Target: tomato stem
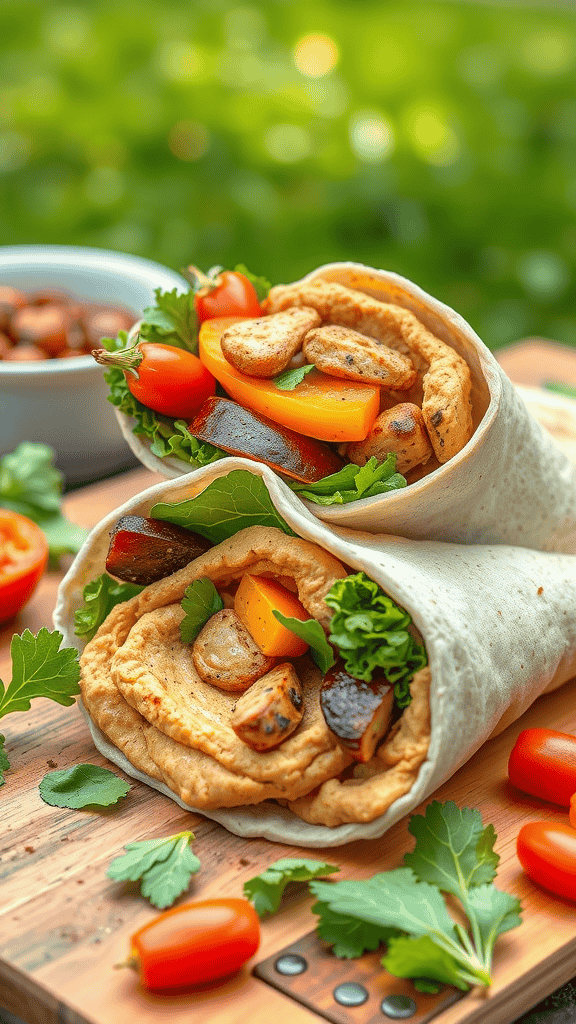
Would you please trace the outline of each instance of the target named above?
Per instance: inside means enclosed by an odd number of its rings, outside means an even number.
[[[207,274],[203,273],[200,269],[190,264],[185,272],[185,275],[192,285],[192,289],[195,294],[202,295],[208,294],[218,286],[221,282],[220,276],[222,268],[218,266],[210,269]]]
[[[133,373],[134,377],[138,377],[136,370],[144,358],[144,354],[137,344],[129,348],[114,352],[109,352],[105,349],[93,349],[91,353],[94,359],[101,365],[111,365]]]
[[[138,971],[140,964],[140,960],[136,955],[132,954],[124,961],[113,965],[113,969],[119,969],[130,968],[134,970]]]

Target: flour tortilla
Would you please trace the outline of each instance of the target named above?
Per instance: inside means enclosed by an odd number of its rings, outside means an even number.
[[[393,763],[393,748],[383,772],[373,773],[374,763],[362,771],[373,776],[362,782],[329,782],[286,807],[270,801],[229,809],[201,810],[239,836],[255,836],[306,847],[337,846],[353,840],[378,837],[432,793],[468,759],[490,735],[516,720],[541,693],[556,688],[576,673],[576,559],[567,555],[542,553],[505,546],[463,546],[328,529],[310,513],[272,470],[238,458],[214,465],[176,482],[165,482],[147,490],[108,516],[92,531],[60,587],[54,623],[64,635],[64,644],[84,648],[74,633],[74,612],[82,603],[82,588],[103,571],[110,530],[121,514],[147,514],[157,501],[179,501],[200,492],[213,480],[236,468],[263,477],[275,507],[299,536],[316,544],[355,571],[363,570],[410,613],[427,646],[431,674],[430,698],[431,732],[425,755],[413,778],[409,776],[410,737],[409,718],[405,711],[404,762]],[[171,762],[160,779],[131,757],[130,761],[93,723],[91,729],[97,749],[127,772],[192,810],[196,810],[169,789]],[[384,779],[389,796],[395,785],[399,794],[387,809],[369,822],[341,823],[350,807],[358,804],[358,785],[365,785],[378,796]],[[134,748],[139,728],[138,719],[130,738]],[[332,820],[330,825],[316,823],[320,820]],[[402,791],[402,778],[409,786]]]
[[[455,457],[405,489],[341,506],[307,505],[312,514],[331,524],[377,533],[391,533],[417,539],[440,540],[471,544],[511,544],[538,550],[576,553],[576,468],[538,423],[488,348],[460,315],[400,275],[351,263],[334,263],[320,267],[302,280],[337,282],[412,311],[433,334],[454,348],[469,364],[472,375],[473,437]],[[160,459],[151,452],[149,442],[132,434],[133,420],[116,411],[122,431],[133,452],[149,468],[172,480],[193,470],[177,458]]]

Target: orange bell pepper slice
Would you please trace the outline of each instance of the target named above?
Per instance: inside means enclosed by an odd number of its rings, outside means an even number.
[[[287,617],[304,621],[311,617],[301,604],[296,595],[290,592],[275,580],[260,576],[245,574],[242,578],[235,596],[234,610],[263,654],[268,656],[287,657],[296,657],[306,653],[309,645],[280,623],[273,614],[274,608]]]

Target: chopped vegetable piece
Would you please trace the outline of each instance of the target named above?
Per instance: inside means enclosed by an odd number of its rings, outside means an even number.
[[[141,585],[148,585],[175,572],[203,553],[210,546],[206,539],[197,534],[161,520],[133,515],[128,515],[120,518],[112,530],[110,544],[106,560],[107,572],[124,581]]]
[[[93,805],[108,806],[115,803],[129,793],[130,785],[109,770],[92,764],[80,764],[70,768],[46,773],[39,785],[40,795],[45,802],[53,806],[78,809]]]
[[[0,624],[13,617],[30,599],[44,572],[48,559],[48,543],[42,530],[29,518],[14,512],[0,508]]]
[[[304,484],[312,484],[328,474],[338,473],[342,466],[342,461],[331,448],[321,442],[297,433],[231,401],[220,397],[211,397],[203,405],[189,427],[190,432],[201,441],[208,442],[229,453],[267,464],[280,473]]]
[[[107,872],[109,878],[119,881],[141,881],[141,892],[156,908],[163,909],[169,906],[188,888],[192,874],[196,873],[200,867],[200,861],[190,848],[190,844],[195,839],[194,832],[184,831],[173,836],[130,843],[125,846],[126,854],[115,858],[110,865]]]
[[[576,791],[576,736],[545,728],[532,728],[521,732],[517,739],[510,756],[508,770],[510,782],[519,789],[534,796],[561,806],[569,807],[571,797]]]
[[[93,356],[99,364],[120,368],[124,372],[129,390],[135,398],[148,408],[158,413],[176,418],[190,419],[196,413],[203,403],[215,390],[215,381],[212,375],[195,355],[181,348],[153,342],[140,342],[132,347],[113,352],[102,349],[93,350]]]
[[[536,882],[544,888],[560,896],[570,900],[576,900],[576,830],[571,825],[549,821],[526,823],[520,830],[517,840],[517,854],[524,871]]]
[[[379,387],[344,381],[329,377],[317,371],[312,372],[292,391],[279,391],[273,380],[267,380],[249,376],[235,369],[225,358],[221,350],[220,337],[225,329],[239,318],[221,318],[205,322],[201,328],[199,338],[199,353],[203,363],[233,399],[274,421],[313,438],[336,442],[362,440],[368,433],[379,411]]]
[[[305,620],[311,617],[294,594],[282,587],[277,581],[263,577],[246,573],[241,580],[235,596],[234,609],[261,651],[267,655],[281,657],[296,657],[305,653],[309,645],[280,623],[274,614],[275,610],[300,620]]]
[[[252,905],[245,899],[221,898],[186,904],[164,912],[136,932],[131,939],[131,956],[126,965],[135,967],[145,988],[156,991],[195,986],[227,976],[235,972],[252,957],[258,948],[260,940],[259,919]]]
[[[186,275],[192,283],[195,294],[195,306],[198,318],[201,323],[212,318],[225,316],[258,317],[262,315],[259,301],[254,285],[244,274],[237,271],[228,271],[215,267],[207,275],[192,266],[186,270]]]
[[[245,897],[253,902],[256,911],[260,917],[268,913],[273,913],[278,910],[285,888],[289,883],[306,881],[316,878],[324,877],[340,870],[338,866],[314,860],[295,858],[283,858],[274,862],[264,871],[245,882],[243,888]]]

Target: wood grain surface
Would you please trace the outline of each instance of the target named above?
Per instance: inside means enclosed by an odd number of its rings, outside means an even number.
[[[315,1013],[251,975],[252,966],[313,929],[315,921],[306,892],[301,888],[288,897],[279,913],[262,924],[262,944],[255,960],[226,983],[185,994],[162,996],[145,993],[130,970],[113,968],[127,957],[130,933],[158,913],[139,895],[137,884],[112,882],[105,877],[106,868],[127,842],[167,835],[188,827],[197,833],[194,849],[203,864],[185,898],[204,898],[214,895],[241,895],[243,882],[281,856],[299,856],[298,849],[255,839],[240,839],[199,815],[186,814],[174,802],[132,780],[129,796],[117,805],[97,812],[59,809],[43,804],[37,788],[45,772],[83,762],[107,764],[94,748],[78,709],[37,699],[30,712],[10,715],[1,722],[11,767],[0,795],[0,1005],[34,1024],[190,1024],[232,1024],[245,1020],[255,1024],[319,1024]],[[515,838],[522,823],[540,819],[567,820],[565,812],[511,790],[506,780],[507,758],[517,735],[524,728],[541,724],[576,733],[576,681],[539,700],[518,722],[486,745],[434,796],[479,808],[485,821],[493,822],[498,834],[496,848],[501,857],[498,885],[521,897],[524,914],[523,926],[501,937],[496,946],[493,988],[487,993],[473,992],[441,1013],[440,1024],[507,1024],[576,973],[576,906],[547,895],[524,876],[515,854]],[[342,877],[362,878],[399,864],[403,853],[413,845],[404,819],[379,840],[363,841],[334,850],[314,851],[314,856],[342,865]],[[65,510],[73,520],[91,527],[106,513],[160,478],[145,470],[135,470],[68,495]],[[0,678],[10,680],[9,647],[12,633],[50,625],[60,573],[48,572],[27,608],[0,631]],[[563,367],[563,379],[576,382],[576,356],[570,352],[569,368]],[[530,386],[542,379],[525,379],[517,370],[515,377]]]

